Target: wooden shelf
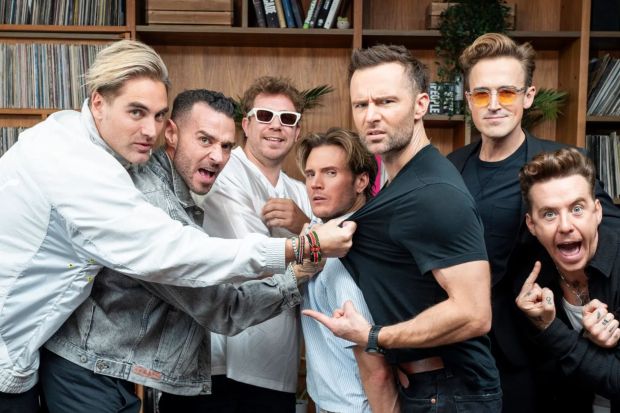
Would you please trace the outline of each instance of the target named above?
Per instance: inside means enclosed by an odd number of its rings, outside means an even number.
[[[129,26],[71,26],[49,25],[16,25],[0,24],[0,38],[31,39],[74,39],[79,40],[83,39],[92,40],[115,40],[127,38],[130,31]]]
[[[436,47],[441,37],[438,30],[393,30],[363,29],[362,36],[364,46],[370,46],[378,43],[395,44],[404,44],[406,47],[416,49],[432,49]],[[579,31],[513,31],[508,34],[520,42],[530,41],[536,50],[555,50],[569,45],[581,36]]]
[[[45,117],[61,109],[51,109],[47,108],[45,109],[23,108],[0,108],[0,117],[4,115],[10,115],[33,116],[38,116]]]
[[[586,120],[587,122],[596,123],[620,123],[620,116],[586,116]]]
[[[616,49],[620,48],[620,31],[594,31],[590,33],[590,43],[591,49],[598,50],[612,49]]]
[[[167,25],[138,25],[136,29],[137,37],[149,45],[185,45],[208,46],[253,47],[290,47],[351,48],[353,43],[353,29],[332,29],[264,28],[252,27],[248,28],[211,26]]]
[[[459,125],[463,123],[465,118],[464,115],[451,115],[453,116],[445,115],[432,115],[428,114],[423,118],[425,125],[434,126],[440,126]]]

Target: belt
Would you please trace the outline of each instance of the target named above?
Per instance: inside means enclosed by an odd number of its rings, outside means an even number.
[[[423,359],[401,363],[397,365],[396,374],[397,379],[403,388],[409,388],[409,380],[407,376],[443,369],[444,365],[443,361],[440,356],[436,356]]]
[[[398,364],[399,370],[408,375],[422,373],[437,370],[444,368],[444,364],[442,358],[437,356],[427,358]]]

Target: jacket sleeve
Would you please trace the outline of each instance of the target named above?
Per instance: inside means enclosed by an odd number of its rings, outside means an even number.
[[[60,148],[52,142],[47,143],[42,139],[30,154],[28,161],[32,168],[32,178],[66,231],[72,247],[84,260],[104,266],[133,277],[154,282],[195,287],[214,285],[226,282],[234,275],[254,278],[259,273],[280,273],[285,271],[285,239],[273,239],[255,234],[242,240],[210,238],[198,229],[182,225],[169,217],[164,211],[151,205],[135,187],[126,170],[109,154],[84,139],[72,138],[65,128],[50,126],[46,131],[53,134],[65,134],[69,142]]]
[[[617,399],[620,392],[620,348],[607,349],[599,347],[580,335],[577,331],[571,329],[561,320],[556,318],[548,328],[536,336],[535,341],[554,356],[563,372],[567,375],[578,376],[583,383],[589,383],[593,390],[607,398]]]
[[[163,285],[142,282],[143,286],[153,294],[192,317],[200,325],[213,332],[226,335],[234,335],[251,326],[260,323],[277,315],[284,310],[297,306],[300,302],[301,298],[296,279],[292,273],[286,270],[285,274],[278,274],[262,280],[250,280],[237,285],[231,283],[203,288],[172,287]]]

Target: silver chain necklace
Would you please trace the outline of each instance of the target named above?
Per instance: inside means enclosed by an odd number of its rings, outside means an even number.
[[[575,288],[572,284],[567,281],[562,273],[558,268],[558,273],[561,279],[568,288],[571,293],[575,296],[578,301],[580,306],[582,306],[589,302],[590,300],[589,294],[587,286],[583,289],[579,289]]]

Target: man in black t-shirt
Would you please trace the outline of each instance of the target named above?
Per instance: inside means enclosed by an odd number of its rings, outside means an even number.
[[[484,226],[484,236],[491,267],[493,320],[490,335],[493,353],[500,374],[503,397],[503,413],[563,411],[580,412],[569,396],[579,392],[570,390],[562,374],[543,357],[539,356],[537,349],[526,337],[527,323],[516,307],[515,299],[522,284],[514,281],[522,271],[528,273],[541,250],[523,223],[526,210],[521,198],[518,177],[520,168],[537,154],[544,151],[555,151],[568,145],[536,138],[521,128],[521,121],[525,110],[531,107],[537,89],[532,85],[535,51],[529,43],[518,45],[504,34],[488,33],[480,37],[461,54],[460,64],[463,69],[467,100],[473,122],[481,135],[481,140],[454,151],[448,157],[462,174],[464,181],[474,198]],[[620,213],[597,181],[596,195],[603,206],[604,215],[615,228],[620,228]]]
[[[502,407],[498,373],[485,335],[491,325],[490,276],[481,222],[473,200],[456,169],[429,143],[422,120],[429,105],[427,69],[404,47],[379,45],[365,50],[355,50],[349,70],[353,117],[361,138],[371,152],[382,156],[390,183],[373,199],[351,217],[358,225],[353,247],[343,262],[360,287],[377,325],[371,326],[348,301],[331,317],[312,311],[303,311],[324,324],[337,335],[366,347],[366,351],[383,354],[398,372],[401,408],[405,411],[455,412],[465,408],[477,412],[499,412]]]

